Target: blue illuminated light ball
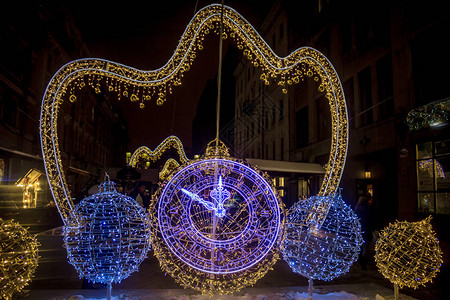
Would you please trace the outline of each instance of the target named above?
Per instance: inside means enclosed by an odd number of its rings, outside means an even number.
[[[352,264],[357,260],[359,251],[362,244],[361,226],[357,215],[345,204],[340,195],[335,197],[321,196],[313,196],[306,200],[300,200],[288,211],[286,225],[286,233],[282,247],[283,257],[293,271],[307,278],[329,281],[347,272]]]
[[[74,266],[80,276],[85,278],[94,283],[117,283],[129,276],[132,272],[137,271],[141,262],[146,258],[150,245],[149,219],[144,209],[132,198],[121,194],[116,191],[112,182],[106,181],[99,186],[100,192],[86,198],[80,202],[69,218],[68,223],[64,228],[64,244],[67,250],[69,262]]]

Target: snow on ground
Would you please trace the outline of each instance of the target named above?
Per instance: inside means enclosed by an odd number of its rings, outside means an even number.
[[[295,286],[297,287],[261,288],[249,288],[233,295],[213,296],[205,295],[201,295],[192,290],[176,289],[162,289],[158,290],[144,289],[133,289],[127,290],[117,289],[112,291],[112,299],[117,300],[224,300],[299,300],[308,299],[308,292],[307,287]],[[393,294],[393,290],[374,284],[347,284],[343,285],[318,286],[314,288],[313,300],[389,300],[394,299]],[[106,289],[92,290],[58,290],[32,290],[16,299],[25,300],[97,300],[106,298]],[[414,300],[414,298],[401,294],[399,300]]]

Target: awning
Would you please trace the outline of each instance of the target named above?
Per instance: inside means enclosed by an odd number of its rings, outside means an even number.
[[[69,171],[71,171],[71,172],[80,174],[84,176],[98,176],[98,174],[95,174],[88,171],[77,168],[70,166],[66,169]]]
[[[271,160],[255,159],[247,158],[247,162],[255,166],[261,170],[267,171],[282,172],[294,173],[315,174],[325,174],[325,171],[321,165],[316,163],[307,163],[295,162],[279,161]]]
[[[31,158],[35,159],[42,160],[42,159],[43,158],[38,155],[34,155],[27,153],[11,149],[5,148],[0,146],[0,150],[9,152],[14,154]]]
[[[17,180],[15,184],[18,185],[25,186],[23,185],[33,184],[37,181],[38,181],[40,176],[43,175],[44,175],[44,173],[36,169],[32,168],[21,178]]]

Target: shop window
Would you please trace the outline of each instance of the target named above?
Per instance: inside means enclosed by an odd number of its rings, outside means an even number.
[[[418,211],[424,213],[450,214],[450,140],[422,143],[416,145],[416,163],[417,185]]]
[[[276,188],[278,192],[279,196],[284,197],[286,193],[285,178],[283,177],[276,177],[272,179],[273,181],[273,183]]]
[[[310,195],[310,179],[301,178],[301,180],[300,178],[297,184],[298,198],[299,199],[307,199]]]
[[[0,158],[0,183],[1,185],[5,176],[6,168],[5,160],[2,158]]]

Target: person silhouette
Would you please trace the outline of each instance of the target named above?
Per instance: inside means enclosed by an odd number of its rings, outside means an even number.
[[[355,212],[360,219],[361,228],[362,232],[362,237],[364,241],[359,255],[358,262],[363,270],[367,269],[368,256],[368,252],[369,246],[372,240],[372,231],[373,221],[372,210],[369,204],[368,199],[366,195],[361,195],[358,199],[358,201],[355,207]]]
[[[135,186],[133,190],[129,195],[131,197],[136,200],[138,204],[145,208],[148,208],[150,203],[150,197],[148,193],[147,192],[145,183],[141,182],[138,182]]]

